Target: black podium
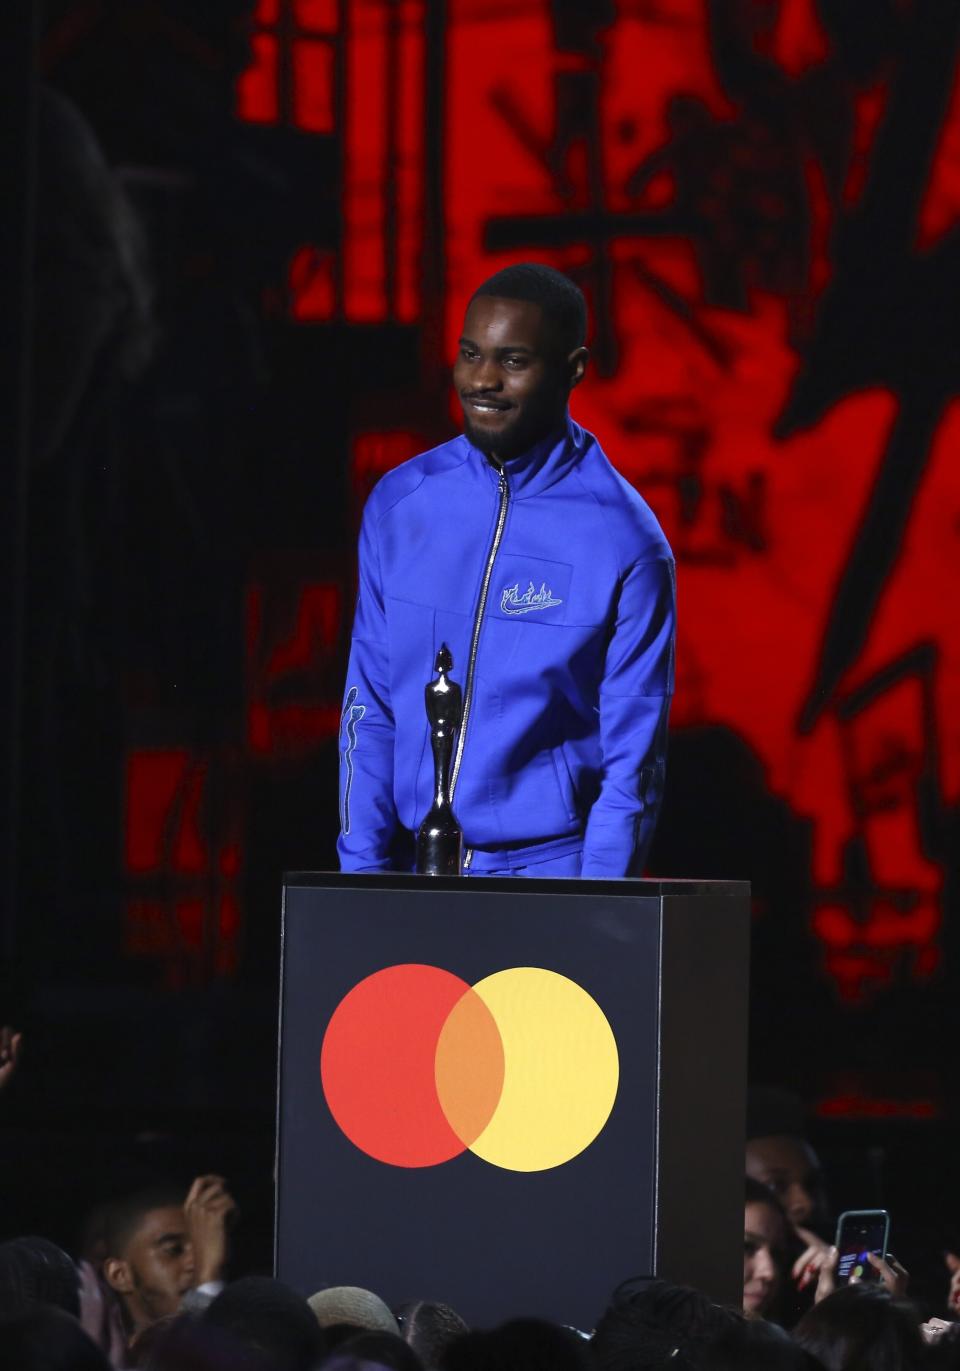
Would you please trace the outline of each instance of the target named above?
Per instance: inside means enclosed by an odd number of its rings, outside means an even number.
[[[333,1283],[367,1286],[394,1304],[413,1297],[447,1301],[476,1327],[532,1314],[590,1329],[616,1283],[630,1276],[661,1275],[739,1307],[742,1284],[743,1159],[750,887],[745,882],[514,880],[296,874],[285,879],[278,1100],[276,1258],[277,1276],[306,1294]]]

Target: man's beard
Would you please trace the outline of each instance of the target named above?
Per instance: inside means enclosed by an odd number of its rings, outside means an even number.
[[[470,443],[498,466],[521,455],[562,427],[566,417],[550,421],[541,415],[525,422],[522,416],[500,433],[492,433],[475,427],[464,408],[463,419],[463,430]]]

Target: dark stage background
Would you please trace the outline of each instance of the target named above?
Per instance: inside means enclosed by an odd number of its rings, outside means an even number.
[[[478,280],[506,262],[538,258],[571,272],[590,299],[594,366],[572,409],[656,510],[677,554],[681,623],[667,795],[651,870],[658,874],[750,878],[755,892],[751,1075],[803,1094],[838,1204],[890,1203],[896,1251],[936,1272],[939,1245],[960,1240],[945,1187],[956,1139],[960,750],[960,158],[959,7],[950,0],[210,0],[50,0],[39,13],[17,0],[3,19],[5,125],[15,134],[3,252],[8,342],[2,421],[10,473],[3,540],[7,807],[4,1020],[25,1029],[23,1068],[0,1104],[18,1175],[8,1227],[68,1236],[84,1205],[124,1168],[223,1169],[240,1194],[246,1257],[267,1263],[280,870],[335,866],[337,730],[359,508],[380,473],[456,430],[447,372],[464,302]]]

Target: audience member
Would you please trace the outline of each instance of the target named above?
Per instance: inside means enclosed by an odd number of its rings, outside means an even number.
[[[771,1189],[780,1201],[790,1220],[804,1240],[808,1240],[807,1228],[826,1230],[829,1219],[828,1209],[819,1159],[814,1149],[803,1136],[804,1118],[803,1107],[798,1098],[785,1091],[757,1087],[751,1090],[748,1101],[745,1165],[746,1174]]]
[[[947,1306],[953,1314],[960,1314],[960,1256],[949,1251],[944,1254],[946,1266],[950,1276],[950,1281],[947,1302]]]
[[[0,1320],[0,1366],[6,1371],[112,1371],[105,1355],[86,1334],[75,1317],[52,1305],[40,1305],[16,1317]]]
[[[144,1330],[133,1345],[128,1365],[136,1371],[276,1371],[275,1364],[265,1352],[244,1344],[229,1331],[207,1323],[201,1315],[181,1314],[157,1322]]]
[[[0,1244],[0,1317],[8,1318],[27,1314],[40,1305],[56,1307],[75,1317],[79,1317],[79,1273],[72,1259],[60,1248],[42,1237],[24,1236]]]
[[[277,1371],[311,1371],[323,1350],[321,1330],[306,1300],[287,1286],[271,1278],[254,1276],[240,1279],[227,1286],[200,1316],[204,1323],[228,1333],[242,1346],[267,1357]]]
[[[22,1043],[22,1034],[17,1032],[10,1025],[0,1025],[0,1090],[4,1089],[12,1079],[16,1071]]]
[[[359,1330],[381,1331],[397,1334],[399,1330],[397,1319],[383,1300],[374,1293],[361,1287],[349,1286],[337,1286],[319,1291],[309,1297],[308,1304],[321,1328],[326,1329],[338,1326],[344,1326]]]
[[[80,1278],[80,1319],[83,1329],[104,1352],[113,1365],[122,1366],[125,1360],[128,1342],[120,1301],[103,1274],[103,1265],[107,1255],[106,1233],[110,1212],[110,1205],[101,1203],[96,1205],[88,1212],[80,1240],[78,1267]]]
[[[706,1346],[699,1362],[700,1371],[820,1371],[821,1363],[810,1353],[796,1344],[784,1331],[775,1325],[760,1319],[754,1319],[724,1333]]]
[[[916,1311],[909,1303],[892,1295],[885,1289],[854,1285],[844,1287],[821,1299],[798,1323],[792,1334],[795,1341],[817,1358],[830,1371],[913,1371],[920,1366],[924,1355],[924,1344]]]
[[[572,1330],[536,1319],[518,1319],[506,1323],[491,1331],[476,1331],[467,1333],[446,1348],[441,1363],[441,1371],[591,1371],[591,1362],[586,1343]]]
[[[226,1223],[235,1205],[220,1176],[197,1177],[184,1199],[182,1189],[169,1183],[138,1192],[108,1207],[103,1230],[103,1276],[120,1300],[128,1341],[156,1320],[178,1312],[188,1292],[199,1292],[199,1304],[220,1292],[226,1255]]]
[[[658,1280],[633,1279],[620,1285],[597,1325],[591,1343],[595,1363],[600,1371],[643,1371],[669,1364],[671,1371],[687,1371],[698,1366],[701,1354],[708,1343],[739,1325],[742,1321],[740,1316],[715,1304],[695,1290]]]
[[[422,1363],[416,1353],[398,1334],[383,1331],[365,1330],[342,1342],[337,1349],[337,1358],[349,1359],[359,1363],[371,1364],[385,1368],[389,1371],[423,1371]]]
[[[745,1182],[743,1283],[743,1313],[748,1318],[768,1318],[779,1312],[779,1304],[784,1285],[788,1247],[791,1237],[790,1225],[782,1206],[771,1190],[748,1176]]]
[[[398,1307],[396,1315],[402,1337],[414,1350],[426,1371],[434,1371],[440,1365],[443,1354],[450,1344],[469,1331],[467,1324],[450,1306],[443,1303],[420,1300],[408,1302]]]

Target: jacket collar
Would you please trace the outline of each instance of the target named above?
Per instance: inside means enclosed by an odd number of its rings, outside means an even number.
[[[513,498],[522,499],[538,494],[565,476],[581,460],[590,436],[568,416],[564,427],[505,464],[504,468]],[[463,435],[462,440],[469,451],[472,464],[483,469],[494,484],[498,478],[498,471],[483,453]]]

